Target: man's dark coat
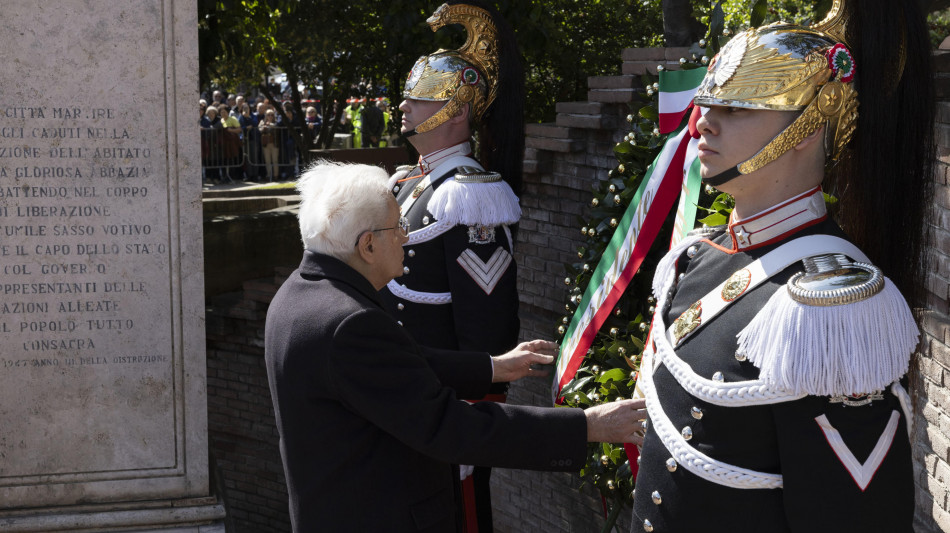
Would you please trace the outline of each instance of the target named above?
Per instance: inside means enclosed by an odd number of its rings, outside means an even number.
[[[280,288],[269,308],[265,331],[266,364],[281,439],[280,446],[288,485],[292,520],[295,532],[336,531],[456,531],[452,463],[559,471],[578,470],[584,463],[586,452],[586,420],[582,410],[521,407],[486,402],[470,405],[457,397],[479,398],[488,391],[492,371],[488,353],[456,352],[419,347],[381,306],[376,291],[360,273],[335,258],[307,251],[300,266]]]

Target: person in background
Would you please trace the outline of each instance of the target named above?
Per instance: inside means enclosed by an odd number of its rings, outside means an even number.
[[[361,134],[364,147],[378,147],[384,131],[384,119],[382,111],[373,103],[363,105],[360,112]]]
[[[231,108],[231,113],[235,118],[239,118],[243,104],[245,103],[245,99],[243,95],[237,95],[235,98],[235,105]]]
[[[316,144],[322,127],[322,120],[316,108],[311,106],[306,109],[305,124],[310,131],[313,139],[313,144]]]
[[[280,150],[278,143],[276,113],[273,109],[267,109],[264,116],[258,127],[260,134],[261,149],[263,154],[264,166],[264,173],[270,182],[279,180],[279,160]]]
[[[220,140],[223,130],[223,125],[220,119],[218,108],[213,105],[209,105],[200,124],[202,161],[202,165],[205,170],[205,179],[212,183],[219,182],[221,174],[220,169],[222,156],[220,144]]]
[[[233,181],[243,179],[242,151],[241,130],[240,121],[230,113],[230,109],[226,103],[219,106],[219,115],[221,118],[224,130],[221,134],[220,140],[222,156],[222,162],[226,168],[223,174],[227,183],[232,183]]]
[[[303,118],[295,114],[292,101],[286,101],[281,105],[286,119],[278,115],[278,125],[282,128],[279,130],[281,140],[280,144],[281,152],[281,177],[287,179],[294,179],[297,173],[297,169],[302,160],[299,155],[294,137],[304,126]]]
[[[250,106],[246,103],[241,103],[241,113],[238,119],[241,125],[243,149],[247,151],[247,156],[244,160],[244,174],[247,179],[256,180],[258,175],[258,169],[253,163],[260,160],[260,146],[258,125],[259,121],[256,114],[252,114]]]
[[[379,145],[381,147],[385,147],[389,146],[391,137],[391,114],[389,110],[389,105],[386,98],[380,98],[376,104],[382,113],[383,119],[383,133]]]
[[[353,144],[352,148],[362,148],[362,130],[361,115],[360,113],[362,102],[360,98],[355,97],[349,100],[350,104],[345,110],[345,115],[352,131],[353,135]]]

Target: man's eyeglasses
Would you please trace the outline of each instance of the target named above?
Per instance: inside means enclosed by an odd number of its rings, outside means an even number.
[[[404,237],[409,235],[410,224],[407,218],[401,216],[398,221],[397,226],[384,228],[372,229],[361,232],[355,244],[358,245],[359,239],[363,233],[368,232],[374,232],[385,231],[394,229],[398,229]]]

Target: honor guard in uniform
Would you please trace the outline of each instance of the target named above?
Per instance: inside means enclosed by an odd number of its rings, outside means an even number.
[[[675,247],[659,264],[654,281],[657,310],[638,385],[646,397],[648,416],[634,495],[633,532],[912,532],[915,490],[909,437],[913,420],[906,376],[919,335],[908,303],[919,303],[933,158],[932,83],[926,28],[916,2],[836,0],[827,18],[810,28],[778,23],[745,31],[733,37],[713,60],[694,101],[704,112],[695,125],[704,181],[735,197],[735,208],[727,226],[699,230]],[[837,200],[839,226],[827,213],[822,183]]]
[[[389,183],[411,228],[406,249],[404,276],[390,282],[381,292],[388,309],[420,344],[433,347],[503,353],[516,345],[520,329],[512,228],[520,219],[519,193],[524,144],[523,107],[523,73],[512,30],[492,8],[468,3],[444,3],[427,21],[434,31],[449,24],[461,24],[467,31],[467,42],[457,50],[441,50],[420,58],[410,72],[403,95],[401,132],[421,155],[418,165],[401,168]],[[491,532],[492,526],[488,468],[463,466],[461,471],[466,531]],[[506,383],[496,385],[483,400],[505,401]],[[473,135],[477,138],[479,154],[473,154]]]

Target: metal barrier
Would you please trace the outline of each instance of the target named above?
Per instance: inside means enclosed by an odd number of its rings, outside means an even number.
[[[230,131],[224,128],[200,128],[202,172],[205,181],[230,181],[246,179],[262,181],[274,181],[282,179],[294,179],[298,173],[302,159],[293,139],[289,128],[273,126],[263,132],[257,128],[251,127],[240,133]]]

